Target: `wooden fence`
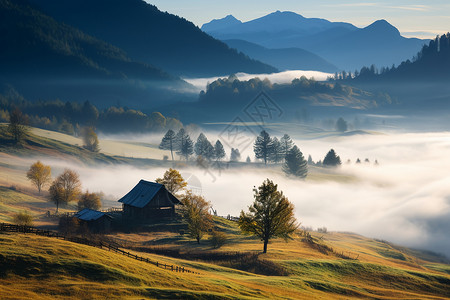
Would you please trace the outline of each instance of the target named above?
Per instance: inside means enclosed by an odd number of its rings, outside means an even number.
[[[101,241],[95,241],[85,238],[70,236],[63,235],[59,233],[54,231],[46,230],[39,229],[35,227],[10,224],[4,223],[0,223],[0,232],[7,232],[30,233],[38,235],[57,238],[72,242],[86,245],[91,246],[121,254],[137,260],[143,262],[149,263],[161,268],[172,271],[184,273],[196,274],[200,274],[200,273],[192,271],[183,267],[174,265],[164,264],[157,261],[153,261],[148,258],[146,258],[133,254],[128,251],[125,251],[115,246],[105,242]]]

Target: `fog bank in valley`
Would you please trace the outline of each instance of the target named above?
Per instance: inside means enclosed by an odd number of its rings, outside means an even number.
[[[203,193],[220,215],[238,216],[242,209],[246,210],[253,200],[252,188],[259,185],[267,178],[273,180],[295,206],[297,219],[305,226],[320,227],[325,226],[332,231],[350,231],[412,247],[424,248],[445,254],[450,257],[450,238],[448,234],[450,230],[450,133],[394,134],[363,135],[312,140],[294,140],[306,157],[311,154],[314,160],[322,160],[329,148],[334,148],[344,164],[335,172],[354,179],[339,181],[321,179],[320,175],[314,176],[304,181],[285,177],[279,168],[248,168],[224,170],[220,172],[212,169],[207,171],[197,168],[180,168],[181,173],[187,176],[193,175],[199,180]],[[140,179],[153,180],[164,173],[164,168],[139,169],[127,166],[112,166],[101,168],[88,168],[71,166],[80,173],[84,188],[94,191],[101,191],[118,199],[127,193]],[[361,158],[362,164],[354,164],[357,158]],[[363,163],[367,157],[371,163]],[[378,166],[373,165],[375,160],[379,162]],[[252,153],[249,149],[243,153]],[[347,159],[351,160],[350,164],[346,163]]]
[[[266,78],[270,80],[272,83],[283,84],[290,83],[296,78],[300,78],[302,75],[308,78],[313,78],[318,81],[323,81],[330,77],[334,74],[317,71],[299,70],[290,70],[271,74],[255,74],[239,73],[235,74],[239,80],[243,81],[247,81],[254,78],[258,77],[262,80]],[[205,90],[208,83],[210,83],[220,78],[225,78],[229,76],[216,76],[218,77],[200,78],[184,78],[184,80],[191,84],[199,90]]]

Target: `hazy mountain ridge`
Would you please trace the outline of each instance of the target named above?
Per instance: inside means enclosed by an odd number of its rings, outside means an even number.
[[[156,66],[175,74],[187,76],[198,76],[221,75],[239,72],[254,73],[268,73],[277,72],[275,68],[249,58],[243,54],[231,49],[225,44],[204,33],[192,23],[177,16],[159,11],[157,7],[140,0],[65,0],[59,1],[29,0],[48,14],[60,21],[67,23],[123,49],[133,58]]]
[[[59,98],[77,100],[93,99],[97,103],[101,104],[108,100],[122,101],[126,99],[131,103],[139,102],[143,106],[155,105],[147,102],[149,90],[160,97],[166,88],[178,88],[189,89],[190,85],[178,78],[150,65],[131,60],[123,50],[90,36],[75,28],[58,22],[53,19],[30,7],[26,1],[20,1],[0,0],[0,43],[8,46],[0,48],[0,60],[2,67],[0,71],[0,80],[13,85],[22,93],[31,99],[42,98]]]
[[[222,40],[233,39],[241,39],[261,45],[268,48],[284,48],[295,47],[304,49],[319,55],[342,69],[351,70],[360,68],[365,65],[375,64],[380,67],[399,63],[415,54],[426,41],[416,39],[409,39],[402,37],[396,28],[384,20],[379,20],[364,28],[358,28],[351,24],[340,22],[331,22],[323,19],[307,18],[292,12],[277,12],[257,19],[208,32],[209,24],[205,24],[202,28],[213,36]]]
[[[270,49],[264,47],[244,40],[223,40],[227,45],[244,53],[255,59],[265,62],[276,67],[281,70],[314,70],[331,73],[337,72],[338,68],[329,62],[317,55],[306,50],[298,48]]]

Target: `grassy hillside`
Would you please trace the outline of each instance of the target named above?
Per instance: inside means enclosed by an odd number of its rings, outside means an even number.
[[[381,299],[450,299],[450,266],[445,258],[432,253],[413,250],[349,233],[323,233],[311,232],[309,239],[300,232],[288,243],[278,239],[271,242],[267,254],[261,254],[262,243],[253,237],[242,235],[236,223],[220,218],[214,218],[216,230],[226,234],[227,243],[218,249],[213,249],[207,234],[199,245],[185,234],[180,234],[180,229],[186,231],[186,225],[182,221],[164,222],[143,227],[138,231],[112,233],[106,237],[128,250],[155,261],[183,266],[202,274],[198,275],[175,273],[104,250],[55,239],[30,235],[0,233],[0,299],[64,299],[68,298],[117,299],[187,298],[222,299],[269,298],[300,299],[323,298],[346,299],[374,298]],[[141,162],[149,166],[163,161],[112,157],[99,153],[91,153],[78,146],[80,141],[73,137],[50,132],[33,130],[27,137],[23,145],[16,147],[12,146],[3,130],[0,157],[0,222],[11,222],[14,213],[26,210],[33,215],[37,226],[55,226],[58,220],[45,217],[47,210],[54,211],[54,205],[47,200],[45,192],[40,196],[26,179],[25,174],[35,156],[47,156],[84,164],[126,163]],[[331,180],[343,182],[358,180],[315,167],[311,169],[309,181]],[[124,144],[141,150],[156,151],[154,144]],[[73,211],[76,207],[66,207],[65,210]]]
[[[366,298],[389,299],[450,299],[450,283],[449,266],[442,263],[427,261],[415,256],[406,249],[401,250],[391,245],[352,234],[338,233],[321,234],[313,233],[315,243],[325,245],[337,253],[341,252],[359,255],[358,260],[343,259],[332,253],[322,253],[313,246],[297,237],[287,244],[279,239],[271,243],[267,254],[259,254],[261,246],[259,241],[240,235],[234,222],[216,219],[216,226],[229,234],[230,244],[214,252],[205,240],[199,247],[184,237],[172,237],[172,242],[164,241],[165,247],[174,247],[176,243],[186,253],[185,258],[173,258],[147,253],[138,253],[152,261],[183,266],[200,273],[200,275],[182,274],[158,268],[153,265],[137,261],[108,251],[51,238],[20,234],[0,234],[0,299],[16,299],[23,295],[35,299],[85,298],[94,299],[150,299],[154,298],[171,299],[175,298],[226,299],[267,298],[290,299],[330,298],[337,299],[355,299]],[[192,251],[203,252],[207,259],[211,253],[229,253],[236,250],[254,253],[257,258],[247,264],[283,267],[287,272],[287,276],[275,276],[261,275],[241,270],[244,263],[194,259],[189,259]],[[158,234],[148,233],[138,237],[144,239]],[[135,233],[134,239],[139,239]]]
[[[89,151],[81,147],[82,141],[69,136],[64,135],[67,140],[63,141],[36,135],[33,130],[29,131],[21,144],[17,145],[14,145],[12,140],[8,134],[6,124],[0,124],[0,148],[1,152],[20,157],[33,157],[41,155],[49,156],[56,159],[65,159],[73,162],[90,163],[115,163],[119,162],[117,159],[103,154]],[[78,144],[72,144],[68,141],[73,141],[77,140]],[[53,133],[56,135],[63,135],[61,134]]]

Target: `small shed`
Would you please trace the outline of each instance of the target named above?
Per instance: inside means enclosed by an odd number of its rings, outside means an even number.
[[[138,220],[142,220],[159,218],[174,217],[175,215],[175,206],[182,204],[179,200],[166,189],[164,185],[143,180],[140,181],[132,190],[119,200],[123,205],[123,217],[129,219]]]
[[[85,208],[74,215],[74,218],[77,218],[80,222],[80,224],[86,224],[90,231],[95,233],[104,232],[109,232],[111,228],[112,217],[107,214],[103,212]]]

